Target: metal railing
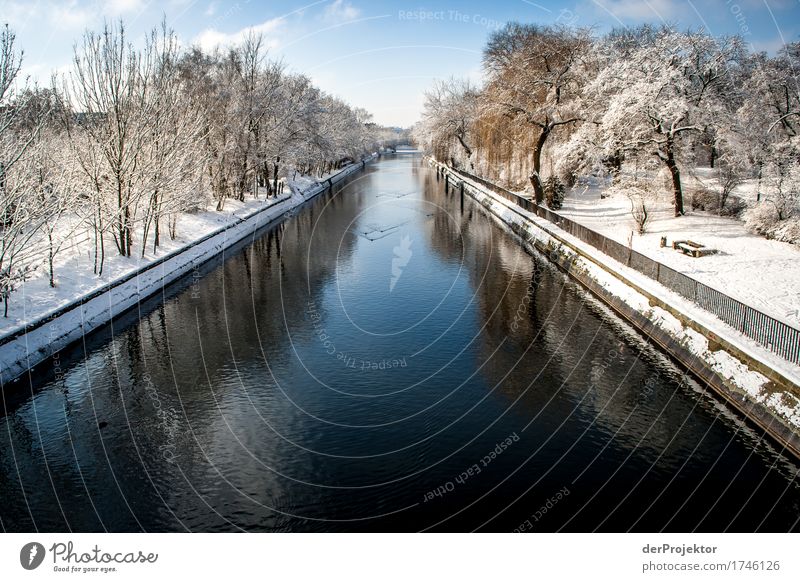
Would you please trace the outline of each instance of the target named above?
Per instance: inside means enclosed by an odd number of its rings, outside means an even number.
[[[778,320],[719,291],[607,237],[526,198],[465,171],[441,167],[443,172],[448,172],[457,178],[461,176],[476,182],[524,209],[558,226],[565,231],[621,263],[649,277],[713,314],[736,330],[792,363],[800,365],[800,330],[782,321]]]

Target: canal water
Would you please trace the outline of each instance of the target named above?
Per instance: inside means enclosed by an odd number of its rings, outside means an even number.
[[[474,201],[446,188],[415,153],[386,156],[254,238],[72,348],[61,352],[22,380],[4,387],[0,439],[0,524],[5,531],[629,531],[784,531],[797,529],[800,506],[797,466],[733,415],[542,256],[529,254]]]

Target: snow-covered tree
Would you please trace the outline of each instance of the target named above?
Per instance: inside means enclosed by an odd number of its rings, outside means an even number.
[[[47,118],[48,108],[46,104],[37,100],[37,90],[20,89],[19,72],[21,68],[23,53],[15,47],[15,34],[6,25],[0,32],[0,292],[4,305],[4,314],[8,315],[8,298],[19,282],[24,281],[32,267],[23,260],[26,253],[30,252],[29,243],[40,231],[46,219],[46,210],[29,186],[35,181],[37,167],[34,156],[29,155],[41,132]]]
[[[77,192],[74,187],[77,166],[70,152],[67,133],[61,121],[70,113],[62,96],[56,89],[34,89],[27,92],[19,111],[18,124],[30,131],[36,126],[42,126],[35,133],[23,158],[26,170],[22,175],[21,189],[38,205],[37,214],[42,219],[39,231],[46,244],[46,249],[31,248],[28,263],[36,255],[45,256],[50,286],[55,287],[55,258],[80,226],[78,220],[63,220],[66,214],[73,213],[78,201]]]
[[[485,101],[489,111],[506,117],[523,130],[535,132],[531,153],[532,165],[530,180],[537,203],[541,203],[544,198],[541,170],[542,153],[550,136],[561,127],[571,126],[584,117],[577,104],[586,80],[584,59],[591,45],[591,39],[587,31],[561,27],[553,28],[527,24],[509,23],[502,29],[492,34],[484,51],[484,65],[488,76]]]
[[[424,139],[431,149],[441,149],[440,154],[448,157],[453,165],[457,165],[457,159],[464,158],[470,168],[474,168],[472,157],[475,146],[473,133],[479,112],[479,92],[469,81],[452,78],[445,81],[437,81],[431,89],[426,92],[422,120],[425,135]],[[452,148],[455,143],[458,148]]]
[[[74,109],[83,115],[79,127],[96,146],[105,163],[115,204],[113,216],[107,218],[113,223],[113,239],[120,255],[131,256],[136,209],[143,194],[144,184],[139,170],[150,134],[149,71],[143,65],[143,56],[130,45],[126,37],[124,25],[120,22],[116,28],[106,24],[101,33],[86,32],[81,45],[76,46],[70,93],[75,97]]]
[[[800,225],[796,225],[800,211],[800,75],[800,43],[790,43],[772,58],[763,53],[752,56],[749,64],[750,74],[743,102],[737,112],[739,127],[737,134],[739,159],[744,163],[749,162],[755,169],[758,180],[756,206],[749,211],[746,217],[748,226],[757,232],[771,236],[776,236],[794,242],[800,240]],[[780,224],[788,219],[791,224]]]
[[[681,33],[665,27],[652,34],[650,30],[640,36],[640,42],[628,58],[618,59],[602,70],[595,80],[595,94],[606,94],[608,107],[600,121],[601,142],[606,150],[619,149],[638,152],[652,152],[669,171],[672,183],[675,216],[681,216],[684,211],[680,166],[691,137],[705,132],[717,123],[717,118],[727,106],[726,91],[730,86],[729,67],[739,53],[740,45],[737,39],[715,39],[702,32]]]
[[[203,124],[198,111],[189,106],[185,93],[186,88],[181,82],[177,66],[178,56],[178,42],[173,32],[162,25],[161,30],[154,30],[149,36],[142,57],[143,77],[148,79],[149,88],[145,103],[148,113],[148,132],[143,143],[141,161],[137,171],[142,174],[141,184],[146,196],[141,213],[142,234],[141,255],[145,254],[151,229],[153,237],[153,253],[160,244],[162,219],[167,219],[171,237],[175,237],[175,220],[178,212],[198,207],[198,194],[201,190],[200,175],[203,161],[202,154],[195,146],[202,139]]]

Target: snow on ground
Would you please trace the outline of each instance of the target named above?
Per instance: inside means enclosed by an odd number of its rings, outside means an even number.
[[[633,249],[795,327],[800,327],[800,250],[797,246],[772,240],[750,233],[738,219],[687,209],[687,215],[674,218],[671,202],[667,199],[660,199],[653,203],[652,216],[645,235],[636,235],[636,226],[631,216],[629,199],[621,194],[601,198],[602,185],[579,184],[568,192],[563,207],[559,212],[566,217],[626,245],[631,240]],[[717,254],[696,258],[690,257],[672,248],[671,241],[688,239],[718,250]],[[659,244],[662,236],[667,236],[668,246],[662,249]]]
[[[350,168],[353,164],[348,164],[339,169],[318,176],[297,175],[292,177],[292,179],[289,184],[293,191],[304,194],[308,192],[318,184],[322,183],[341,172]]]
[[[261,199],[250,198],[244,202],[227,199],[223,212],[216,212],[213,205],[203,212],[182,214],[178,219],[177,236],[175,240],[171,240],[167,232],[162,232],[161,243],[156,254],[152,253],[152,242],[148,247],[145,257],[141,258],[141,245],[135,245],[136,253],[130,257],[121,257],[110,239],[106,241],[106,255],[102,278],[94,274],[94,255],[92,239],[82,230],[75,232],[70,241],[56,257],[55,272],[56,288],[50,288],[46,265],[41,265],[30,279],[20,285],[10,298],[8,318],[0,318],[0,335],[4,335],[19,327],[67,304],[79,297],[123,276],[156,259],[175,251],[241,217],[272,204],[276,201]]]

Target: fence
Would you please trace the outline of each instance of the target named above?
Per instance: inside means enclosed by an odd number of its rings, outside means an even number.
[[[539,205],[533,201],[464,171],[448,168],[442,171],[465,177],[482,185],[515,204],[532,213],[555,224],[565,231],[616,260],[651,278],[715,315],[730,326],[792,363],[800,365],[800,330],[774,318],[690,277],[644,255],[622,244]]]

